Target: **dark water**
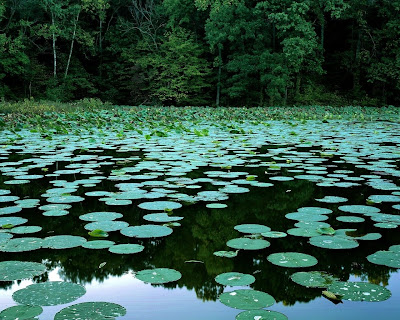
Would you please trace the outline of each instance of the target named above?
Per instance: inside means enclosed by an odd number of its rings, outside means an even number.
[[[278,303],[267,309],[282,312],[292,320],[317,319],[400,319],[400,275],[396,269],[370,264],[365,257],[379,250],[386,250],[391,245],[400,243],[400,234],[397,229],[377,229],[368,218],[363,224],[348,224],[337,221],[336,217],[343,214],[337,210],[338,204],[326,204],[313,200],[328,195],[344,196],[350,200],[347,204],[363,204],[370,194],[389,194],[364,185],[350,188],[319,187],[313,182],[295,179],[287,182],[273,181],[275,187],[259,188],[248,186],[250,192],[242,194],[231,194],[225,209],[207,209],[203,201],[176,210],[174,214],[185,217],[170,236],[154,240],[140,240],[124,237],[118,232],[111,232],[108,239],[120,243],[136,243],[145,245],[144,252],[132,255],[116,255],[105,250],[92,250],[81,248],[58,250],[43,249],[20,253],[1,253],[0,260],[21,260],[43,262],[50,270],[32,281],[60,280],[83,284],[87,291],[85,295],[71,304],[87,301],[102,301],[118,303],[128,310],[124,319],[184,319],[233,320],[240,311],[227,307],[218,301],[219,294],[232,288],[225,288],[214,281],[216,275],[226,272],[235,271],[255,275],[256,281],[249,287],[271,294]],[[362,234],[370,232],[380,232],[383,238],[373,241],[360,241],[359,248],[348,250],[331,250],[314,247],[308,243],[308,238],[289,236],[285,238],[269,239],[271,247],[256,251],[240,251],[237,257],[232,259],[216,257],[212,253],[219,250],[229,250],[226,241],[241,236],[233,227],[244,223],[259,223],[269,226],[272,230],[285,232],[292,227],[296,221],[286,219],[284,215],[306,205],[324,207],[334,210],[327,221],[334,229],[355,227]],[[123,220],[134,226],[145,223],[142,217],[149,212],[136,207],[142,200],[134,200],[131,206],[108,206],[93,197],[86,197],[85,201],[74,204],[68,216],[47,218],[37,209],[24,209],[23,217],[28,218],[29,224],[42,226],[44,230],[31,236],[42,237],[67,234],[88,237],[84,221],[79,220],[79,215],[95,211],[114,211],[123,213]],[[296,271],[325,271],[344,280],[365,281],[386,286],[392,293],[392,298],[383,302],[346,302],[335,304],[321,296],[321,289],[305,288],[291,281],[290,275]],[[269,253],[295,251],[310,254],[318,259],[318,265],[308,268],[284,268],[273,265],[267,259]],[[179,281],[163,285],[149,285],[135,279],[133,273],[140,270],[160,267],[176,269],[183,274]],[[21,197],[38,198],[50,187],[50,178],[43,178],[26,185],[8,186],[14,194]],[[0,282],[0,309],[15,305],[10,296],[14,291],[33,282],[20,280],[18,283]],[[265,174],[265,168],[233,167],[230,171],[245,171],[258,176],[258,181],[268,181],[269,176],[276,174],[294,176],[285,169]],[[355,168],[351,165],[335,163],[336,157],[324,163],[330,173],[339,169],[355,170],[355,175],[372,173]],[[119,182],[103,181],[94,188],[81,188],[73,195],[81,195],[90,190],[117,191],[114,185]],[[40,319],[52,319],[55,313],[67,305],[46,307]],[[202,168],[187,174],[190,178],[203,177],[202,172],[214,169]],[[197,183],[205,190],[218,190],[219,186],[214,186],[209,183]],[[391,204],[378,204],[382,212],[392,213]],[[83,175],[69,175],[62,178],[70,181],[87,177]],[[183,189],[178,191],[195,194],[198,190]],[[117,167],[105,166],[105,174]],[[57,163],[58,168],[62,169],[67,163]],[[187,262],[194,259],[202,262]],[[105,267],[98,268],[105,261]],[[22,159],[15,155],[14,160]],[[42,197],[41,204],[46,204]]]

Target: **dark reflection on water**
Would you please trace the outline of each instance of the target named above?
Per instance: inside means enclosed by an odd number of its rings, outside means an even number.
[[[156,267],[172,268],[181,272],[183,276],[178,282],[162,285],[166,288],[184,287],[188,289],[194,289],[198,298],[204,301],[214,301],[224,289],[213,280],[215,276],[224,272],[235,271],[254,274],[257,279],[252,288],[267,292],[285,305],[292,305],[297,302],[307,302],[321,296],[321,289],[307,289],[290,281],[290,275],[300,269],[281,268],[273,265],[267,261],[267,256],[273,252],[296,251],[310,254],[318,258],[318,266],[301,269],[326,271],[346,281],[352,275],[357,275],[363,280],[378,284],[388,285],[390,275],[395,269],[374,265],[366,261],[366,256],[379,250],[386,250],[391,244],[400,244],[400,233],[395,230],[377,229],[368,218],[363,224],[347,224],[338,221],[334,218],[342,214],[337,210],[338,204],[325,204],[313,200],[330,194],[349,198],[348,204],[364,204],[369,194],[389,194],[382,191],[374,190],[364,185],[347,189],[318,187],[312,182],[297,179],[287,182],[273,182],[275,187],[265,188],[248,187],[252,190],[244,194],[231,194],[227,209],[207,209],[203,202],[185,206],[174,213],[184,217],[180,227],[175,227],[173,234],[165,238],[154,240],[139,240],[121,236],[119,232],[111,232],[108,239],[120,243],[138,243],[145,246],[145,251],[134,255],[118,255],[110,253],[106,250],[92,250],[81,248],[58,250],[41,249],[33,252],[18,253],[1,253],[0,260],[20,260],[44,262],[49,270],[60,266],[62,279],[83,284],[89,283],[95,279],[101,282],[111,276],[121,276],[129,270],[135,271]],[[301,206],[322,206],[334,210],[327,221],[334,228],[357,228],[361,233],[378,232],[382,234],[382,238],[375,241],[359,241],[361,246],[352,250],[327,250],[311,246],[306,238],[290,236],[286,238],[268,239],[271,243],[271,247],[258,251],[240,251],[238,257],[230,259],[213,256],[214,251],[230,249],[225,245],[227,241],[241,235],[233,229],[235,225],[246,223],[258,223],[267,225],[276,231],[285,231],[293,227],[295,221],[284,218],[285,214],[295,211]],[[72,234],[87,237],[87,232],[84,228],[85,222],[78,219],[79,215],[95,211],[115,211],[123,213],[123,220],[132,225],[148,223],[141,218],[148,212],[137,207],[141,200],[136,200],[130,206],[108,206],[93,197],[86,197],[85,202],[74,204],[69,215],[60,217],[43,217],[39,209],[25,209],[20,215],[29,219],[29,225],[39,225],[43,227],[42,231],[31,236],[43,237],[54,235]],[[10,186],[13,193],[21,197],[38,198],[50,187],[48,177],[26,185]],[[119,182],[103,181],[93,188],[81,188],[74,194],[83,196],[85,192],[97,190],[108,191],[117,191],[114,185]],[[245,171],[258,176],[258,181],[269,181],[264,168],[233,167],[231,171]],[[352,169],[358,174],[367,173],[347,164],[328,168],[329,172],[339,169]],[[187,174],[192,178],[201,177],[206,168]],[[88,177],[83,175],[70,175],[62,178],[69,181]],[[208,183],[202,183],[202,190],[216,190],[219,188]],[[391,205],[381,204],[382,212],[393,213]],[[47,274],[34,278],[35,282],[47,281]],[[11,288],[12,282],[0,282],[0,288]],[[199,190],[179,189],[184,193],[194,194]],[[108,174],[116,166],[106,166],[104,172]],[[68,163],[58,163],[58,169],[62,168]],[[20,159],[20,155],[14,155],[11,161]],[[198,260],[204,263],[185,262],[189,260]],[[284,175],[295,175],[283,169]],[[108,262],[104,267],[98,268],[102,262]],[[117,158],[128,155],[118,153]],[[327,164],[334,164],[332,158]],[[46,203],[41,199],[41,205]],[[277,170],[276,174],[283,174]],[[5,181],[2,176],[0,182]]]

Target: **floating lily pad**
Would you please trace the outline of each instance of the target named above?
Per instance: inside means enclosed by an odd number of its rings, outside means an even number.
[[[383,202],[400,202],[400,196],[392,195],[372,195],[368,197],[368,199],[378,203]]]
[[[352,223],[360,223],[365,221],[365,219],[360,217],[354,216],[340,216],[336,218],[338,221]]]
[[[230,307],[238,309],[247,310],[260,309],[268,307],[272,305],[276,302],[272,296],[267,293],[255,290],[247,289],[240,289],[242,290],[237,290],[230,292],[226,292],[222,293],[219,297],[219,301],[224,304]]]
[[[89,213],[79,216],[79,219],[85,221],[89,221],[93,222],[100,221],[109,221],[117,219],[122,217],[123,216],[121,213],[113,212],[93,212]]]
[[[104,240],[92,240],[94,241],[89,241],[82,244],[82,247],[89,249],[104,249],[109,248],[114,245],[115,245],[115,243],[114,241]]]
[[[38,226],[18,226],[20,227],[15,227],[11,229],[10,230],[11,233],[18,234],[26,234],[40,232],[42,229],[42,227]]]
[[[389,247],[389,251],[378,251],[373,254],[367,256],[367,260],[372,263],[380,265],[383,265],[394,268],[400,268],[400,251],[392,251]]]
[[[122,234],[129,237],[144,238],[151,238],[164,237],[169,235],[174,231],[170,228],[165,226],[156,225],[152,225],[148,224],[148,225],[133,226],[125,228],[121,230],[121,234]]]
[[[47,198],[47,202],[53,203],[66,204],[71,203],[75,203],[83,201],[84,199],[83,197],[70,195],[68,196],[58,196]]]
[[[296,212],[292,213],[289,213],[284,216],[288,219],[301,221],[316,222],[323,221],[328,219],[328,216],[320,214],[315,214],[303,212]]]
[[[70,320],[74,319],[85,320],[112,320],[117,317],[121,317],[126,315],[126,309],[120,305],[114,303],[104,302],[82,302],[84,303],[75,304],[67,307],[58,312],[55,316],[54,320]]]
[[[236,238],[230,240],[226,243],[228,247],[235,248],[233,249],[254,250],[258,250],[266,248],[270,246],[270,244],[268,241],[261,239],[241,238]]]
[[[219,275],[215,277],[215,281],[220,284],[230,286],[246,286],[252,284],[255,280],[254,276],[247,274],[240,273],[236,272],[227,272],[229,273],[224,273]]]
[[[135,275],[137,279],[138,279],[145,282],[153,284],[159,284],[177,281],[178,280],[182,277],[181,273],[173,269],[163,268],[157,268],[155,269],[149,269],[140,271]]]
[[[93,237],[104,238],[109,236],[109,235],[106,231],[99,229],[95,229],[93,230],[89,232],[88,231],[89,236]]]
[[[136,244],[117,244],[119,245],[114,245],[110,247],[109,246],[109,251],[113,253],[120,254],[133,254],[138,253],[144,250],[144,246]]]
[[[302,267],[308,267],[316,265],[318,262],[316,258],[310,255],[302,253],[296,252],[283,252],[281,253],[276,253],[272,254],[267,257],[268,261],[278,266],[293,268]]]
[[[148,214],[142,217],[144,219],[151,222],[159,222],[161,223],[178,221],[183,219],[183,217],[175,216],[169,216],[167,213],[163,212],[164,213],[160,213]]]
[[[325,272],[317,271],[312,271],[308,272],[297,272],[291,275],[291,279],[296,283],[303,286],[307,287],[320,288],[326,288],[335,281],[338,281],[339,279]]]
[[[43,240],[39,238],[27,237],[23,238],[10,239],[8,242],[0,246],[0,251],[7,252],[18,252],[31,251],[36,250],[42,247]]]
[[[212,209],[222,209],[227,207],[227,204],[221,203],[210,203],[205,205],[207,206],[205,207]]]
[[[360,301],[377,302],[386,300],[391,297],[391,292],[387,289],[383,287],[378,285],[365,282],[334,282],[328,287],[328,291],[340,296],[345,300],[356,301]]]
[[[354,240],[338,236],[316,236],[318,237],[314,237],[310,238],[309,242],[310,244],[321,248],[330,249],[350,249],[355,248],[359,246],[358,242]]]
[[[177,209],[181,208],[182,206],[180,203],[171,201],[154,201],[152,202],[144,202],[138,205],[139,208],[146,210],[163,211],[166,209],[174,210]]]
[[[365,214],[377,213],[380,212],[380,209],[372,206],[360,205],[345,205],[343,206],[339,206],[338,209],[344,212],[352,213]]]
[[[221,257],[232,258],[237,256],[238,252],[236,251],[217,251],[213,253],[216,256]]]
[[[300,207],[302,208],[298,208],[298,212],[304,213],[317,214],[328,214],[332,213],[332,210],[326,208],[318,207]]]
[[[386,229],[394,229],[398,227],[398,225],[396,224],[389,223],[385,223],[381,222],[383,223],[377,223],[373,225],[376,227]]]
[[[6,232],[2,232],[1,234],[0,232],[0,245],[4,244],[10,240],[13,236],[12,234]]]
[[[272,229],[268,227],[263,225],[255,224],[240,224],[242,225],[237,225],[233,228],[236,230],[243,233],[254,234],[255,234],[272,231],[270,230]]]
[[[70,213],[66,210],[47,210],[42,213],[43,216],[55,216],[53,217],[60,216],[64,216],[69,214]]]
[[[244,311],[240,313],[236,316],[235,320],[288,320],[287,316],[281,313],[274,311],[272,311],[260,309],[261,310],[252,310]]]
[[[306,228],[294,228],[287,230],[287,233],[294,236],[307,237],[312,237],[319,236],[320,234],[316,229]]]
[[[46,272],[46,266],[40,263],[33,262],[17,261],[2,261],[0,264],[0,281],[7,281],[18,280],[29,279],[42,274]]]
[[[20,199],[18,196],[6,195],[2,195],[4,196],[0,196],[0,203],[12,202],[16,201]]]
[[[324,198],[318,199],[314,199],[317,201],[327,203],[338,203],[347,202],[348,200],[347,198],[335,196],[325,196]]]
[[[13,300],[20,304],[44,306],[49,306],[63,304],[71,302],[75,300],[84,295],[86,291],[84,287],[77,284],[72,283],[68,282],[54,281],[55,282],[48,282],[32,284],[25,288],[17,291],[12,295]]]
[[[43,241],[43,247],[47,248],[56,249],[66,249],[71,248],[78,247],[85,243],[87,240],[84,238],[79,236],[65,235],[59,235],[57,236],[53,236],[44,238]]]
[[[0,312],[0,319],[5,320],[31,320],[42,313],[43,311],[42,307],[38,306],[22,305],[16,305],[18,306],[13,306],[6,309]]]
[[[22,211],[22,207],[20,206],[9,206],[11,207],[6,207],[0,208],[0,215],[4,215],[17,213]]]
[[[85,229],[90,231],[97,230],[95,229],[101,230],[107,232],[117,231],[128,227],[130,225],[126,222],[122,221],[106,220],[108,221],[98,221],[89,223],[84,226]]]
[[[268,232],[264,232],[260,234],[264,237],[271,238],[282,238],[287,236],[288,235],[284,232],[276,231],[270,231]]]

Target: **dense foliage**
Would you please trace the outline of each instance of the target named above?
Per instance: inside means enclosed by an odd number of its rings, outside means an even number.
[[[373,105],[399,104],[400,97],[400,0],[267,0],[263,1],[243,0],[0,0],[0,98],[11,100],[29,98],[68,101],[91,97],[120,104],[211,105],[250,106],[259,105],[324,104],[339,105],[350,104]]]

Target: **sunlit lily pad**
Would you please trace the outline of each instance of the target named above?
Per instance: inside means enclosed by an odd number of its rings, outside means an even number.
[[[148,224],[148,225],[133,226],[125,228],[121,230],[121,234],[129,237],[144,238],[151,238],[164,237],[169,235],[174,231],[170,228],[165,226],[155,225]]]
[[[338,209],[344,212],[352,213],[365,214],[377,213],[380,212],[380,209],[372,206],[360,205],[345,205],[343,206],[339,206]]]
[[[123,216],[121,213],[113,212],[93,212],[89,213],[79,216],[79,219],[85,221],[89,221],[93,222],[100,221],[109,221],[117,219],[122,217]]]
[[[271,238],[282,238],[287,236],[288,235],[284,232],[276,231],[270,231],[268,232],[264,232],[260,234],[264,237]]]
[[[79,236],[65,235],[60,235],[56,236],[53,236],[44,238],[43,241],[43,247],[47,248],[56,249],[64,249],[78,247],[85,243],[87,240],[84,238]]]
[[[328,287],[328,291],[340,296],[345,300],[356,301],[360,301],[377,302],[386,300],[391,297],[391,292],[387,289],[383,287],[378,285],[365,282],[334,282]]]
[[[360,217],[354,216],[340,216],[336,218],[338,221],[352,223],[360,223],[365,221],[365,219]]]
[[[347,198],[336,196],[325,196],[324,198],[318,199],[314,199],[317,201],[327,203],[338,203],[347,202],[348,200]]]
[[[274,311],[272,311],[260,309],[261,310],[252,310],[244,311],[240,313],[236,316],[235,320],[288,320],[287,316],[281,313]]]
[[[146,210],[163,211],[166,209],[174,210],[177,209],[181,208],[182,206],[180,203],[171,201],[153,201],[151,202],[144,202],[138,205],[139,208]]]
[[[255,281],[255,277],[249,274],[245,274],[236,272],[228,272],[219,275],[215,277],[215,281],[220,284],[230,286],[246,286],[251,284]]]
[[[84,199],[83,197],[70,195],[68,196],[59,196],[47,198],[47,202],[54,203],[66,204],[71,203],[75,203],[83,201]]]
[[[326,208],[318,207],[300,207],[302,208],[298,208],[298,212],[304,213],[317,214],[328,214],[332,213],[332,210]]]
[[[17,291],[12,296],[14,301],[21,304],[31,305],[38,306],[49,306],[63,304],[71,302],[75,300],[84,295],[86,291],[85,288],[77,284],[67,282],[55,281],[51,282],[38,283],[32,284],[25,288]]]
[[[67,307],[58,312],[55,316],[54,320],[70,320],[74,319],[85,320],[112,320],[118,317],[126,316],[126,309],[120,305],[114,303],[104,302],[82,302],[84,303],[75,304]]]
[[[98,229],[107,232],[117,231],[128,227],[129,225],[127,222],[121,221],[107,220],[109,221],[98,221],[89,223],[84,226],[85,229],[91,231]]]
[[[36,250],[42,247],[43,240],[39,238],[27,237],[23,238],[10,239],[8,242],[0,246],[0,251],[7,252],[20,252]]]
[[[217,252],[212,253],[216,256],[220,257],[233,258],[237,256],[238,252],[236,251],[215,251]]]
[[[392,251],[389,247],[389,251],[378,251],[371,255],[367,256],[367,260],[372,263],[380,265],[382,265],[394,268],[400,268],[400,251]]]
[[[109,248],[114,245],[115,245],[115,243],[114,241],[104,240],[92,240],[94,241],[89,241],[82,244],[82,247],[89,249],[104,249]]]
[[[42,229],[42,227],[38,226],[18,226],[20,227],[15,227],[11,229],[10,230],[11,233],[18,234],[26,234],[40,232]]]
[[[278,266],[293,268],[302,267],[308,267],[316,265],[318,262],[316,258],[310,255],[302,253],[296,252],[283,252],[281,253],[276,253],[272,254],[267,257],[268,261]]]
[[[117,244],[119,245],[114,245],[110,247],[109,246],[109,251],[113,253],[120,254],[133,254],[138,253],[144,250],[144,246],[136,244]]]
[[[152,222],[159,222],[161,223],[178,221],[183,219],[183,217],[175,216],[171,216],[164,212],[162,213],[158,213],[148,214],[143,216],[143,219]]]
[[[17,213],[22,211],[22,207],[18,206],[9,206],[11,207],[6,207],[0,208],[0,215],[4,215]]]
[[[142,281],[153,284],[159,284],[177,281],[178,280],[182,277],[181,273],[173,269],[163,268],[155,268],[157,269],[152,269],[142,270],[136,273],[136,278]]]
[[[207,206],[205,207],[212,209],[222,209],[227,207],[227,204],[221,203],[210,203],[205,205]]]
[[[63,216],[67,215],[70,213],[66,210],[45,210],[47,211],[43,211],[42,215],[45,216],[53,216],[51,217]]]
[[[258,250],[266,248],[270,246],[270,244],[268,241],[261,239],[241,238],[236,238],[230,240],[226,243],[228,247],[235,248],[233,249],[254,250]]]
[[[325,272],[317,271],[311,271],[309,272],[297,272],[291,275],[291,279],[296,283],[306,287],[321,288],[326,288],[335,281],[338,281],[339,279]]]
[[[359,246],[358,242],[354,240],[338,236],[327,236],[323,235],[325,236],[319,236],[310,238],[309,242],[310,244],[321,248],[330,249],[350,249],[355,248]]]
[[[42,274],[46,272],[46,266],[40,263],[33,262],[17,261],[2,261],[0,264],[0,281],[7,281],[18,280],[29,279]]]
[[[6,309],[0,312],[0,319],[5,320],[29,320],[36,319],[35,317],[41,314],[43,311],[42,307],[38,306],[22,305],[16,305],[18,306],[13,306]]]
[[[312,222],[316,222],[323,221],[328,219],[328,216],[326,215],[319,214],[315,214],[303,212],[292,212],[294,213],[289,213],[284,216],[288,219],[302,221]]]
[[[270,230],[272,229],[264,225],[254,224],[240,224],[242,225],[237,225],[233,228],[236,230],[242,233],[255,234],[272,231]]]
[[[260,309],[268,307],[272,305],[276,302],[272,296],[267,293],[255,290],[247,289],[234,290],[236,291],[226,292],[222,293],[219,297],[219,301],[228,306],[234,308],[238,309],[247,310]]]
[[[316,230],[318,229],[304,228],[293,228],[288,230],[287,229],[287,233],[294,236],[307,237],[313,237],[318,236],[321,234]]]

